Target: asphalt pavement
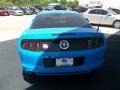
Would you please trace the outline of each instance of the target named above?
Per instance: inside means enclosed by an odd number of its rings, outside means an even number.
[[[47,77],[41,78],[37,83],[36,81],[36,85],[32,85],[24,81],[22,77],[22,71],[21,64],[17,50],[17,39],[14,39],[6,41],[0,42],[0,90],[120,90],[120,31],[116,33],[107,38],[108,47],[107,50],[105,61],[104,68],[98,72],[98,73],[93,76],[75,75],[71,76]]]

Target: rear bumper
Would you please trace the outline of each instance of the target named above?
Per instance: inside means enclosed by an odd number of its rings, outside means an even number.
[[[38,67],[34,70],[28,69],[30,68],[23,67],[24,71],[25,71],[29,73],[35,73],[37,75],[51,75],[49,76],[54,75],[68,75],[81,74],[88,73],[94,70],[101,68],[103,66],[104,62],[101,62],[97,63],[94,65],[92,65],[81,67],[76,66],[78,67],[70,67],[58,68],[54,68],[44,69],[46,68],[42,69],[41,67]]]
[[[10,14],[6,12],[2,12],[1,11],[0,16],[5,16]]]
[[[20,16],[24,15],[24,13],[15,13],[16,16]]]
[[[106,46],[105,46],[95,49],[79,51],[75,51],[67,52],[69,51],[63,52],[37,52],[29,51],[22,49],[19,50],[19,52],[23,68],[26,72],[33,72],[39,75],[63,75],[67,74],[82,73],[87,73],[95,69],[99,68],[103,65],[104,61],[105,52],[106,48]],[[67,58],[70,57],[68,58],[73,57],[82,57],[86,58],[84,60],[84,64],[82,66],[66,67],[55,67],[49,68],[44,66],[43,62],[44,58]]]

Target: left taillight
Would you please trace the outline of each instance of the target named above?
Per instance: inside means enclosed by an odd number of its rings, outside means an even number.
[[[48,43],[44,41],[36,40],[22,40],[21,43],[21,47],[24,49],[34,51],[39,51],[48,49],[49,47]]]
[[[30,40],[24,40],[21,42],[21,46],[23,49],[36,51],[39,50],[44,49],[42,42],[38,41]]]

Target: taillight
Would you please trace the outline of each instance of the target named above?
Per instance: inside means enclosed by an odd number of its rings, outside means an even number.
[[[93,39],[88,39],[87,42],[87,47],[88,49],[97,48],[104,44],[104,42],[103,38],[95,38]]]
[[[40,49],[40,42],[36,42],[36,48],[39,49]]]
[[[90,48],[88,49],[93,48],[93,44],[92,40],[87,40],[87,48]]]
[[[30,42],[28,41],[23,41],[22,43],[22,47],[25,48],[29,48],[30,44]]]
[[[49,45],[47,43],[39,41],[33,40],[23,40],[21,43],[21,47],[24,49],[36,51],[40,50],[44,50],[48,49]]]

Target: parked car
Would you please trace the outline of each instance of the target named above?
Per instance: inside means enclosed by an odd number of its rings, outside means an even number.
[[[66,10],[66,8],[61,5],[50,5],[45,8],[43,9],[48,11],[51,10]]]
[[[37,14],[41,11],[39,9],[32,7],[28,8],[32,11],[32,14]]]
[[[82,14],[87,20],[89,22],[93,24],[98,24],[107,25],[111,25],[115,28],[119,29],[120,27],[120,15],[119,15],[116,13],[110,10],[108,10],[100,8],[101,9],[96,8],[94,9],[90,9],[86,11],[86,12]]]
[[[43,10],[41,11],[48,11],[51,10],[47,8],[49,7],[43,7]]]
[[[88,10],[88,8],[81,6],[74,8],[73,11],[78,11],[76,12],[82,13]]]
[[[31,12],[33,11],[28,8],[25,8],[21,7],[19,8],[23,11],[24,15],[32,15],[33,13]]]
[[[111,10],[116,13],[119,14],[120,14],[120,9],[114,8],[109,8],[109,10]]]
[[[32,15],[33,13],[31,12],[33,11],[28,8],[26,8],[25,13],[27,15]]]
[[[18,7],[13,7],[15,8],[11,7],[10,6],[9,11],[10,15],[21,16],[25,15],[24,14],[24,12]]]
[[[104,57],[106,48],[106,43],[105,38],[103,34],[99,32],[91,26],[90,25],[80,14],[74,11],[57,10],[53,10],[51,11],[46,11],[42,12],[35,16],[35,17],[32,21],[32,23],[23,33],[20,37],[18,41],[18,49],[23,68],[23,77],[27,82],[34,83],[34,80],[37,79],[37,76],[42,75],[56,75],[75,74],[86,73],[90,72],[99,68],[103,65],[104,61]]]
[[[7,8],[0,7],[0,16],[9,16],[9,12],[5,9]]]
[[[55,10],[66,10],[66,8],[61,5],[56,5],[52,8]]]
[[[89,5],[88,8],[94,9],[95,8],[102,8],[102,5]]]
[[[14,11],[11,6],[10,8],[9,6],[8,11],[10,15],[13,15],[14,13]]]
[[[43,7],[39,6],[35,6],[35,8],[39,9],[41,12],[43,9]]]
[[[24,14],[24,12],[22,10],[18,9],[13,9],[13,15],[18,16],[23,16]]]
[[[68,7],[64,7],[66,8],[66,10],[72,11],[72,8]]]

